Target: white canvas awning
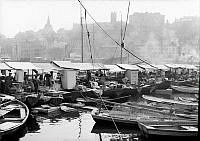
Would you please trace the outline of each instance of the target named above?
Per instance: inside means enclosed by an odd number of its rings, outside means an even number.
[[[103,70],[107,69],[103,64],[97,63],[72,63],[69,61],[52,61],[52,63],[53,63],[57,66],[61,68],[68,69],[83,70],[94,70],[105,69]]]
[[[181,67],[175,64],[165,64],[165,66],[169,67],[167,68],[171,68],[176,69]]]
[[[11,68],[7,65],[4,63],[0,63],[0,70],[11,70],[13,68]]]
[[[164,65],[157,65],[153,64],[153,67],[154,65],[157,69],[162,70],[169,70],[169,68]]]
[[[150,66],[152,65],[144,64],[140,64],[136,65],[146,70],[156,70],[157,68]]]
[[[29,70],[36,69],[34,70],[38,70],[42,69],[35,66],[30,62],[5,62],[8,66],[16,70]]]
[[[79,69],[75,64],[70,62],[71,61],[52,61],[51,63],[58,67],[62,68],[63,69],[70,69],[79,70]]]
[[[192,69],[196,69],[195,65],[187,64],[166,64],[167,67],[177,69],[175,68],[179,68]]]
[[[105,65],[105,67],[109,69],[110,72],[121,72],[126,70],[122,69],[116,65]]]
[[[101,70],[106,70],[109,68],[106,68],[103,64],[97,63],[72,63],[80,70],[96,70],[103,69]]]
[[[53,64],[47,63],[33,63],[33,65],[34,65],[39,68],[40,68],[45,72],[55,71],[62,70],[60,68],[52,65]]]
[[[137,70],[141,71],[143,70],[139,67],[135,65],[125,64],[115,64],[118,66],[123,69],[128,70]]]

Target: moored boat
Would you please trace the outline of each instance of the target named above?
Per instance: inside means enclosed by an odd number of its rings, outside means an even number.
[[[179,86],[171,85],[172,90],[176,92],[183,93],[194,94],[198,94],[199,92],[199,87],[195,87],[183,86]]]
[[[198,132],[198,122],[196,121],[180,120],[176,120],[174,121],[140,121],[139,120],[138,125],[144,136],[148,137],[149,136],[169,136],[173,137],[180,136],[197,136]]]
[[[27,106],[23,103],[22,102],[15,99],[4,103],[0,105],[0,137],[6,136],[10,135],[22,127],[24,127],[23,126],[27,120],[29,115],[29,110]]]

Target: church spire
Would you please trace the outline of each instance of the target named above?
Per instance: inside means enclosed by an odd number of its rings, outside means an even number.
[[[49,15],[47,21],[46,25],[51,25],[50,22],[50,20]]]
[[[44,28],[46,30],[52,30],[53,32],[53,28],[50,22],[50,17],[48,15],[47,21]]]

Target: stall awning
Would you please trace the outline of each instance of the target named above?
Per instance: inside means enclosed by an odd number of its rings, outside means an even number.
[[[56,71],[61,70],[60,68],[52,65],[53,64],[47,63],[33,63],[33,65],[39,68],[43,69],[44,72]]]
[[[63,69],[70,69],[79,70],[79,69],[75,64],[70,62],[71,61],[52,61],[51,63],[58,67],[62,68]]]
[[[176,69],[181,67],[175,64],[165,64],[165,66],[169,67],[167,68],[171,68]]]
[[[152,65],[144,64],[138,64],[137,66],[141,67],[142,69],[149,70],[156,70],[157,68],[150,66]]]
[[[126,70],[122,69],[116,65],[105,65],[105,67],[109,69],[110,72],[121,72]]]
[[[0,70],[11,70],[13,68],[11,68],[7,65],[4,63],[0,63]]]
[[[100,70],[98,69],[104,70],[108,70],[108,68],[106,68],[103,64],[97,63],[72,63],[76,66],[78,66],[76,67],[80,70]]]
[[[177,69],[175,68],[179,68],[192,69],[196,69],[195,65],[187,64],[166,64],[167,67]]]
[[[83,70],[97,70],[102,69],[106,70],[107,69],[103,64],[97,63],[72,63],[69,61],[52,61],[52,63],[53,63],[57,66],[61,68],[68,69]]]
[[[143,70],[139,67],[135,65],[125,64],[115,64],[118,66],[123,69],[128,70],[137,70],[141,71]]]
[[[153,67],[154,65],[157,69],[162,70],[169,70],[169,68],[164,65],[157,65],[153,64]]]
[[[8,66],[14,69],[19,70],[30,70],[35,69],[36,70],[40,70],[41,68],[35,66],[30,62],[5,62]]]

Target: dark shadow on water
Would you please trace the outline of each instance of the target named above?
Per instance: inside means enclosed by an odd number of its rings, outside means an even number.
[[[26,133],[30,132],[34,132],[39,130],[40,129],[39,125],[36,120],[36,117],[32,116],[34,115],[29,115],[29,116],[25,124],[17,130],[15,132],[11,133],[8,135],[1,137],[0,136],[0,141],[19,141],[20,139],[20,138],[24,137]]]

